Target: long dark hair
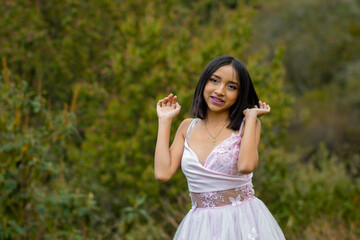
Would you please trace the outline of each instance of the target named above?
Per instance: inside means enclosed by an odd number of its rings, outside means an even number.
[[[250,77],[248,72],[246,68],[242,62],[236,58],[229,56],[220,56],[211,61],[205,68],[200,77],[194,93],[193,102],[191,109],[191,113],[198,118],[205,119],[207,112],[207,105],[203,96],[204,89],[206,84],[214,72],[221,67],[227,65],[231,65],[235,69],[240,84],[238,97],[235,103],[230,107],[229,112],[229,118],[230,122],[227,128],[235,130],[239,129],[244,116],[243,111],[247,108],[253,107],[258,104],[259,100]]]

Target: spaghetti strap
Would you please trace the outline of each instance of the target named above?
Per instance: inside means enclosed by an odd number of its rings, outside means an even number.
[[[195,125],[197,121],[197,118],[196,118],[194,119],[193,119],[189,126],[187,130],[186,137],[187,142],[189,143],[192,132]]]
[[[241,135],[241,132],[244,125],[245,119],[245,117],[244,117],[241,124],[239,131],[239,135]]]

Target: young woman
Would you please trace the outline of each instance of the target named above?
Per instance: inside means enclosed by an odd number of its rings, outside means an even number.
[[[177,101],[177,96],[169,95],[157,103],[157,110],[159,125],[155,154],[155,176],[158,181],[166,181],[170,179],[181,165],[183,171],[187,179],[192,203],[192,208],[181,223],[173,239],[200,240],[220,239],[227,240],[240,240],[247,239],[276,240],[285,239],[283,234],[276,221],[261,200],[255,197],[252,182],[252,173],[258,165],[258,146],[260,139],[261,124],[258,118],[270,113],[270,106],[264,102],[259,101],[250,77],[246,68],[238,59],[230,56],[222,56],[215,59],[208,64],[202,74],[195,90],[192,111],[196,119],[186,119],[180,124],[170,149],[169,144],[171,122],[179,113],[181,108]]]

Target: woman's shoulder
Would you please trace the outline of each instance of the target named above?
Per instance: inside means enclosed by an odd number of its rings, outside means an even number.
[[[179,131],[184,135],[186,134],[187,130],[192,122],[193,122],[194,118],[186,118],[188,119],[184,119],[181,123],[178,129],[178,131]]]
[[[181,123],[179,127],[182,127],[186,129],[188,128],[195,118],[188,118],[184,119]]]

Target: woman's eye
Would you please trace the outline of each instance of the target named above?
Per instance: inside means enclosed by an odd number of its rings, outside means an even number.
[[[210,81],[214,83],[217,83],[218,81],[218,80],[211,78],[210,77]]]
[[[229,85],[228,87],[233,90],[236,90],[238,88],[234,85]]]

